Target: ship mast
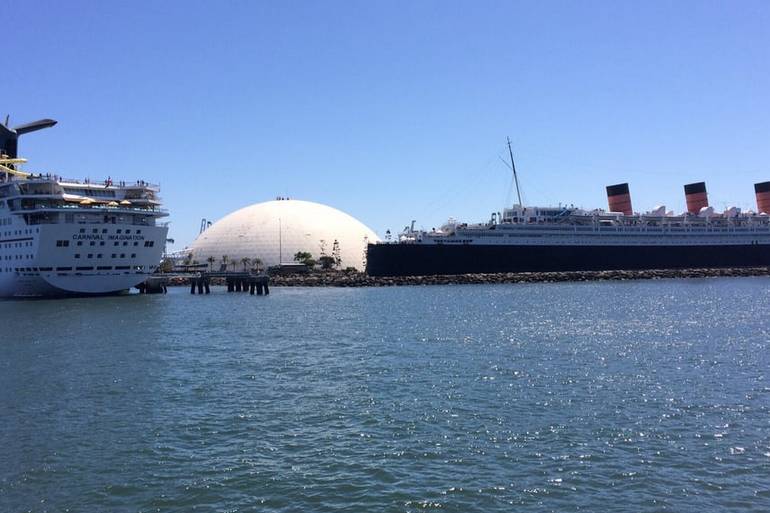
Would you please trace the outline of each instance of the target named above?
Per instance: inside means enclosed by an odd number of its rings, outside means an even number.
[[[513,173],[514,181],[515,183],[519,206],[523,206],[521,198],[519,184],[513,155],[512,150],[511,142],[509,137],[507,137],[507,144],[511,161],[511,166]]]

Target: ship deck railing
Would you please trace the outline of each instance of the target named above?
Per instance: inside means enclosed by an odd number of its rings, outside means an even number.
[[[103,204],[95,205],[78,205],[42,206],[12,208],[10,212],[21,212],[28,213],[42,211],[48,211],[79,210],[103,212],[106,211],[113,213],[125,212],[135,214],[159,214],[168,215],[168,209],[160,208],[142,208],[123,206],[111,206]]]
[[[151,183],[141,180],[132,182],[120,180],[100,181],[93,181],[89,179],[80,179],[66,178],[59,175],[34,173],[30,173],[22,179],[10,177],[0,176],[0,183],[23,182],[36,182],[40,183],[47,182],[54,182],[65,186],[69,185],[86,186],[90,188],[107,188],[123,190],[126,189],[130,190],[145,189],[156,191],[160,191],[160,184]]]
[[[120,180],[113,180],[111,179],[94,181],[88,178],[84,179],[67,178],[60,175],[45,173],[29,173],[25,181],[31,181],[56,182],[63,185],[72,185],[87,186],[97,188],[134,189],[143,189],[160,190],[160,185],[141,180],[130,181]]]

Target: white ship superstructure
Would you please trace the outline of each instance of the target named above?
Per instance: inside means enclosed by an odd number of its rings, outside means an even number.
[[[653,211],[642,214],[625,215],[621,212],[608,212],[600,209],[589,211],[571,207],[526,207],[516,206],[504,210],[501,216],[495,214],[487,223],[475,224],[449,222],[438,230],[425,231],[408,228],[400,234],[399,241],[403,243],[434,244],[462,244],[523,245],[642,246],[745,245],[770,244],[770,218],[767,214],[743,213],[735,208],[716,214],[711,206],[696,214],[685,214],[675,215],[661,207]]]
[[[142,181],[131,183],[117,182],[107,179],[99,183],[66,179],[50,173],[31,173],[21,170],[25,160],[9,154],[7,143],[0,157],[0,297],[38,297],[72,295],[92,295],[120,293],[144,281],[159,265],[167,234],[167,227],[157,221],[166,215],[158,198],[159,187]]]

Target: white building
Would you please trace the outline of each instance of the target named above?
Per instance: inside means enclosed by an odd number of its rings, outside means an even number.
[[[366,243],[380,240],[373,231],[351,216],[329,206],[307,201],[280,199],[252,205],[233,212],[215,223],[199,235],[190,248],[193,261],[204,263],[213,256],[216,269],[222,264],[223,257],[227,258],[229,269],[240,270],[242,259],[260,259],[265,267],[292,262],[296,252],[309,252],[316,261],[323,253],[332,257],[335,241],[338,245],[342,268],[353,267],[363,271]]]

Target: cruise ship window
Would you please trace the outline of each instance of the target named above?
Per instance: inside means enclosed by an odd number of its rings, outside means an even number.
[[[127,240],[126,242],[125,240],[123,243],[123,246],[127,246],[128,244]]]
[[[102,229],[102,233],[107,233],[107,229]]]
[[[130,234],[131,232],[130,228],[129,230],[128,228],[125,232],[126,234]]]
[[[98,229],[94,228],[93,230],[92,228],[92,233],[96,234],[97,232],[98,234]]]
[[[119,234],[123,233],[122,232],[122,229],[117,229],[116,233]]]
[[[80,254],[76,254],[74,255],[76,259],[79,259],[80,258]]]
[[[120,254],[120,258],[125,258],[125,254]]]
[[[120,243],[116,241],[115,243],[114,241],[114,246],[118,246],[119,244]]]
[[[138,246],[138,242],[134,242],[133,244],[134,246]]]
[[[90,246],[94,246],[95,245],[95,241],[91,241],[90,244]]]
[[[103,246],[105,245],[105,242],[104,241],[100,241],[100,244],[98,245]]]
[[[111,257],[112,258],[116,258],[117,255],[116,254],[112,254]]]
[[[92,257],[93,259],[93,254],[88,254],[87,258],[91,259]]]
[[[136,254],[134,253],[135,254],[131,254],[131,258],[136,258]]]

